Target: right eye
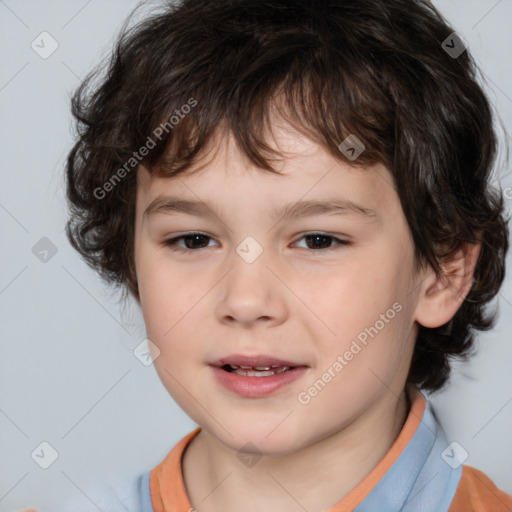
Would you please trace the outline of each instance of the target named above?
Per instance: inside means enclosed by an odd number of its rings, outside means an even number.
[[[191,233],[187,233],[180,236],[165,241],[164,244],[174,251],[188,252],[204,248],[205,239],[210,239],[212,238],[202,233],[195,232]],[[176,242],[184,240],[185,247],[184,247]]]

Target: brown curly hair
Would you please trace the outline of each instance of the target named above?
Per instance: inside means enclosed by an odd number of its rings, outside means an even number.
[[[490,185],[497,147],[491,107],[478,81],[478,69],[467,50],[456,56],[446,50],[461,42],[443,17],[425,0],[184,0],[179,3],[163,2],[161,7],[130,28],[124,25],[111,56],[85,79],[72,97],[72,112],[76,122],[77,140],[67,160],[67,198],[71,214],[65,230],[71,244],[104,280],[139,298],[133,255],[136,173],[139,162],[158,176],[175,176],[191,167],[219,127],[232,133],[242,151],[261,169],[277,173],[270,163],[276,153],[264,141],[276,97],[283,98],[287,117],[292,124],[342,160],[339,144],[351,133],[363,140],[367,150],[351,165],[363,166],[381,162],[389,169],[413,237],[417,265],[429,264],[439,276],[444,263],[467,243],[482,242],[472,288],[449,324],[433,329],[420,326],[408,380],[425,390],[440,390],[450,375],[450,357],[468,358],[476,330],[487,330],[494,324],[496,313],[485,309],[504,281],[508,234],[502,194]]]

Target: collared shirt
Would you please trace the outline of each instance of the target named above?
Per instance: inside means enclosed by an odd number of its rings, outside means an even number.
[[[430,406],[421,392],[413,388],[409,414],[398,436],[386,454],[365,478],[326,512],[512,512],[512,497],[499,489],[494,484],[484,473],[470,466],[461,464],[464,452],[458,443],[449,443]],[[188,445],[202,429],[198,428],[179,441],[159,465],[137,477],[123,486],[104,494],[100,503],[95,503],[105,512],[194,512],[187,495],[183,479],[181,463],[183,454]]]

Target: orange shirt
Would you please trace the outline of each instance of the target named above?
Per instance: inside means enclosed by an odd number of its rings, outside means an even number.
[[[327,512],[352,512],[360,506],[399,458],[418,431],[426,410],[426,399],[420,391],[413,390],[411,408],[403,428],[391,447],[382,459],[358,485],[330,509]],[[186,447],[202,429],[198,428],[179,441],[161,463],[151,471],[149,479],[151,500],[154,512],[187,512],[193,510],[186,493],[181,470],[181,460]],[[497,488],[485,474],[470,466],[463,465],[460,479],[456,480],[453,498],[446,512],[512,512],[512,497]],[[418,499],[417,508],[408,508],[412,510],[427,510],[420,498],[414,498],[415,493],[411,493],[413,497],[407,501]],[[440,469],[446,463],[437,456]],[[406,508],[396,508],[397,512]],[[382,509],[377,512],[389,512]],[[362,510],[371,510],[363,507]]]
[[[475,511],[490,512],[512,512],[512,497],[499,489],[495,485],[484,473],[470,466],[464,465],[463,470],[462,477],[453,501],[448,512],[471,512]]]

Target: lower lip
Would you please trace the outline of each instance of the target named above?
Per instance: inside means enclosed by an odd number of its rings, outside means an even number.
[[[297,367],[279,374],[263,377],[258,377],[242,376],[235,373],[230,373],[218,367],[212,367],[216,378],[224,387],[237,394],[245,397],[254,398],[258,398],[268,396],[275,392],[279,389],[293,382],[301,377],[307,369],[307,367]]]

